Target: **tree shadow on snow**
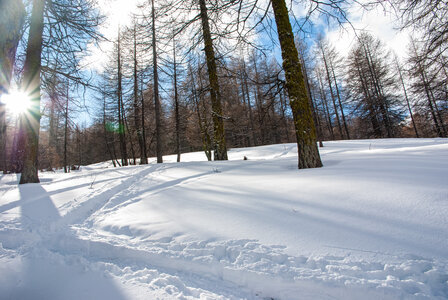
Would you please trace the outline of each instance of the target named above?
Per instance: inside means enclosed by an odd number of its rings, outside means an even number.
[[[76,239],[70,232],[70,228],[61,222],[62,218],[49,195],[40,184],[27,184],[19,186],[21,214],[21,224],[23,231],[29,233],[32,238],[25,241],[19,251],[21,269],[14,269],[12,274],[7,275],[16,280],[2,294],[2,299],[112,299],[121,300],[125,298],[116,283],[100,270],[93,270],[82,252],[78,255],[66,255],[62,249],[51,249],[51,244],[57,244],[58,235],[65,236],[69,235]]]

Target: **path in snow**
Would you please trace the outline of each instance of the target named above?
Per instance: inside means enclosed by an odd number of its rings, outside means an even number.
[[[83,171],[70,174],[42,174],[43,182],[39,185],[15,186],[17,179],[12,176],[2,176],[0,182],[0,260],[2,264],[0,282],[0,293],[11,298],[33,298],[41,292],[42,297],[64,298],[157,299],[242,299],[381,299],[412,298],[419,299],[448,297],[448,229],[448,189],[446,184],[448,161],[448,141],[440,139],[347,141],[327,143],[322,152],[325,168],[296,171],[296,147],[291,144],[231,150],[229,162],[195,162],[203,155],[187,154],[182,157],[192,162],[111,169],[105,164],[87,167]]]

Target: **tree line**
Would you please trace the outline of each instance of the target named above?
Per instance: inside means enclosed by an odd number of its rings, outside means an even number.
[[[13,74],[17,74],[22,89],[26,89],[35,104],[25,117],[7,119],[4,106],[0,106],[1,170],[22,173],[21,183],[38,182],[38,169],[51,170],[62,167],[67,172],[82,165],[109,160],[117,167],[132,164],[148,164],[148,157],[156,157],[158,163],[163,162],[163,155],[176,154],[179,162],[182,153],[203,150],[208,160],[226,160],[228,148],[294,142],[298,144],[298,168],[313,168],[322,166],[317,145],[324,146],[323,141],[343,139],[407,137],[447,137],[448,104],[446,40],[442,29],[420,26],[427,18],[415,18],[417,12],[424,13],[419,5],[413,12],[402,8],[406,1],[394,3],[404,26],[417,26],[431,31],[431,39],[411,39],[408,52],[401,62],[379,38],[367,33],[358,34],[356,43],[344,58],[330,42],[320,36],[312,41],[294,36],[293,5],[288,7],[284,0],[271,0],[264,6],[255,1],[148,1],[133,15],[131,24],[117,28],[116,36],[104,70],[90,77],[81,69],[83,51],[91,42],[103,39],[96,29],[102,21],[94,2],[69,0],[59,1],[33,0],[31,16],[26,16],[22,1],[9,0],[9,21],[0,28],[9,34],[2,41],[2,68],[7,76],[2,76],[2,93],[7,93]],[[345,19],[343,7],[334,2],[309,2],[308,13],[316,11],[339,22]],[[257,42],[257,36],[264,31],[274,32],[281,51],[281,59]],[[75,114],[84,106],[80,93],[87,99],[95,102],[95,108],[89,108],[96,119],[87,126],[79,125]],[[22,41],[23,55],[18,50],[25,34],[29,36],[27,42]],[[441,14],[447,9],[439,4],[437,13]]]

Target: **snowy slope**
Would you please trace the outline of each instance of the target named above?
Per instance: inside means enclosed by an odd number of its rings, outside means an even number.
[[[175,156],[165,156],[165,164],[114,168],[108,163],[100,163],[69,174],[57,173],[40,173],[41,183],[17,187],[17,175],[3,175],[0,180],[0,294],[3,299],[448,299],[448,139],[388,139],[327,142],[321,152],[325,168],[297,171],[297,153],[295,144],[276,145],[230,150],[228,162],[207,162],[203,153],[183,154],[181,163],[175,163]]]

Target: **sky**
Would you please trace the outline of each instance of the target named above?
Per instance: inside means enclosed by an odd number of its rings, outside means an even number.
[[[358,6],[353,6],[348,12],[348,17],[353,27],[347,24],[342,28],[338,26],[329,27],[321,20],[313,17],[313,22],[320,28],[317,30],[322,32],[342,55],[346,55],[355,42],[356,36],[353,28],[368,31],[378,37],[400,57],[405,55],[409,32],[405,31],[400,31],[396,29],[397,24],[394,21],[394,17],[381,8],[372,9],[368,11],[362,9]],[[107,17],[107,21],[100,29],[101,33],[108,39],[112,39],[116,38],[117,32],[117,27],[122,26],[129,25],[131,21],[130,14],[137,10],[137,5],[143,0],[99,0],[100,8]],[[89,48],[92,54],[87,60],[89,67],[97,71],[101,71],[105,63],[107,63],[107,57],[104,53],[112,48],[111,42],[102,42],[99,47],[92,45]],[[299,17],[304,15],[304,12],[297,9],[294,13]]]
[[[351,23],[343,26],[334,26],[329,25],[316,15],[312,16],[312,21],[315,25],[314,34],[322,33],[336,49],[341,56],[346,56],[356,41],[356,34],[353,27],[359,32],[363,30],[369,32],[378,37],[392,50],[401,58],[406,55],[406,48],[409,38],[409,31],[398,31],[397,24],[393,16],[380,7],[369,10],[362,9],[358,6],[352,6],[347,13],[348,18]],[[95,45],[89,45],[89,52],[91,53],[83,62],[91,71],[101,72],[107,63],[110,56],[106,54],[112,50],[113,45],[110,41],[116,40],[117,34],[117,28],[132,24],[130,15],[138,10],[137,6],[145,1],[143,0],[99,0],[99,4],[103,14],[107,16],[106,22],[100,27],[100,31],[109,41],[102,41],[99,46]],[[306,11],[295,6],[294,13],[297,17],[303,17]],[[92,120],[88,113],[82,113],[79,117],[89,124]],[[273,57],[274,55],[281,65],[281,55],[279,49],[274,49]],[[265,38],[267,42],[271,39]]]
[[[380,39],[389,49],[394,51],[398,57],[403,58],[406,54],[410,32],[409,30],[401,30],[397,29],[398,25],[394,16],[389,13],[380,7],[375,8],[368,11],[360,9],[359,7],[354,7],[349,10],[348,17],[352,25],[356,30],[369,32]],[[356,41],[355,31],[347,25],[343,28],[326,28],[325,35],[341,55],[347,55],[349,51]]]

